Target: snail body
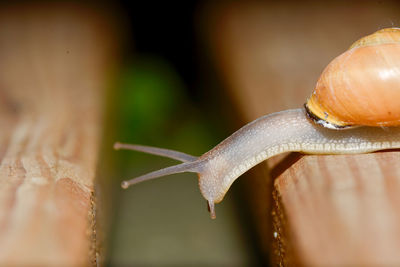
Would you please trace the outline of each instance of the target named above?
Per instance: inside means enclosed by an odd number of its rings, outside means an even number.
[[[294,151],[317,154],[345,154],[364,153],[386,149],[400,148],[400,127],[385,127],[387,126],[400,126],[400,104],[392,99],[400,99],[400,68],[397,67],[400,61],[400,47],[396,38],[400,38],[400,29],[394,28],[379,31],[358,41],[347,51],[332,61],[323,72],[313,93],[303,108],[282,111],[261,117],[241,128],[212,149],[198,158],[181,152],[151,147],[116,143],[114,147],[118,149],[130,149],[177,159],[183,163],[147,174],[122,183],[123,188],[144,181],[171,174],[183,172],[198,172],[200,192],[208,202],[211,217],[215,218],[215,204],[221,201],[231,185],[240,175],[259,163],[275,155],[285,152]],[[333,108],[336,103],[339,109]],[[392,56],[397,51],[398,56]]]

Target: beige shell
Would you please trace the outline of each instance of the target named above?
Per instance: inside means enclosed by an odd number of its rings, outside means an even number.
[[[379,126],[400,126],[400,28],[388,28],[380,30],[357,41],[345,52],[333,60],[325,69],[321,75],[312,94],[305,105],[308,115],[317,122],[329,128],[343,128],[356,125]]]

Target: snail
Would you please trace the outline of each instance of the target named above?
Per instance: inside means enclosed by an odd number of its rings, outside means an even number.
[[[346,51],[337,57],[324,69],[312,93],[303,108],[294,109],[273,113],[259,118],[241,128],[212,149],[198,158],[181,152],[165,149],[145,146],[116,143],[114,149],[129,149],[171,158],[181,161],[183,163],[146,174],[130,180],[122,182],[121,187],[126,188],[134,184],[167,175],[184,172],[198,173],[200,191],[208,203],[211,218],[215,218],[215,203],[221,202],[232,183],[241,175],[259,163],[277,154],[294,151],[316,154],[347,154],[364,153],[387,149],[400,148],[400,126],[400,111],[400,28],[386,28],[358,40]]]

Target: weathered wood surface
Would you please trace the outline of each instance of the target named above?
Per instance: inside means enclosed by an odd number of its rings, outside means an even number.
[[[100,18],[88,9],[76,7],[72,5],[47,5],[35,5],[3,6],[0,10],[0,209],[0,266],[73,266],[94,264],[96,260],[93,196],[95,172],[101,127],[101,98],[108,72],[106,64],[108,60],[110,44],[107,31]]]
[[[296,153],[275,158],[255,169],[259,176],[270,179],[267,174],[269,164],[271,177],[275,178],[276,202],[271,206],[271,193],[267,181],[254,180],[252,199],[256,213],[261,240],[266,256],[272,251],[275,262],[283,265],[302,264],[306,266],[347,265],[400,265],[400,257],[400,152],[380,152],[366,155],[340,156],[306,156]],[[311,92],[318,77],[329,61],[347,49],[353,41],[382,27],[390,27],[400,7],[394,2],[377,3],[373,0],[354,3],[350,2],[323,2],[292,3],[260,2],[210,5],[206,8],[209,43],[218,71],[227,90],[243,119],[242,124],[267,113],[301,106]],[[273,206],[273,231],[269,231],[271,207]],[[276,242],[272,247],[268,245],[274,237]]]

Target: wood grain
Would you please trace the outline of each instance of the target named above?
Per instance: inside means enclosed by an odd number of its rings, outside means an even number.
[[[306,266],[400,264],[400,247],[399,222],[400,169],[399,152],[386,152],[363,155],[343,156],[307,156],[296,153],[275,158],[254,169],[265,180],[249,179],[251,209],[255,210],[255,223],[259,230],[259,236],[266,257],[271,257],[275,263],[282,265],[302,265]],[[241,115],[242,124],[265,114],[289,108],[300,107],[311,92],[318,77],[329,61],[347,49],[353,41],[380,28],[391,26],[400,8],[397,2],[378,3],[374,1],[352,2],[320,2],[312,1],[305,3],[290,2],[278,3],[273,1],[220,4],[209,4],[205,9],[205,35],[210,44],[212,56],[227,92]],[[275,179],[275,203],[271,203],[271,188],[265,194],[269,178]]]
[[[108,73],[107,64],[111,55],[111,45],[107,28],[99,17],[89,9],[66,4],[37,5],[21,5],[13,6],[2,6],[0,10],[0,210],[0,266],[67,266],[88,265],[95,264],[96,256],[92,244],[96,242],[93,218],[93,199],[94,181],[101,126],[101,109],[102,95]]]
[[[280,194],[292,229],[292,237],[296,242],[296,252],[301,261],[310,266],[319,266],[323,265],[336,266],[344,265],[353,266],[397,266],[400,261],[398,253],[400,246],[400,175],[400,152],[381,152],[377,153],[354,156],[310,156],[304,157],[294,164],[280,176],[275,183],[276,188]]]

